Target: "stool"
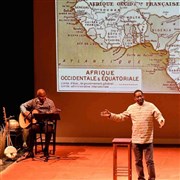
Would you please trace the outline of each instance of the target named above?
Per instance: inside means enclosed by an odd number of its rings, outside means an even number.
[[[118,146],[126,146],[128,149],[128,165],[127,169],[128,173],[128,180],[132,180],[132,152],[131,148],[132,144],[131,142],[131,138],[115,138],[112,140],[113,146],[113,180],[117,180],[118,172],[121,170],[118,168],[117,157],[117,150]]]
[[[50,153],[51,151],[54,156],[56,149],[56,132],[57,120],[52,120],[50,124],[47,125],[52,125],[53,129],[52,136],[50,142],[51,145],[52,143],[52,151],[51,149]],[[45,132],[38,132],[40,133],[36,133],[35,146],[35,154],[39,153],[38,152],[37,147],[40,143],[42,150],[43,151],[45,143]]]

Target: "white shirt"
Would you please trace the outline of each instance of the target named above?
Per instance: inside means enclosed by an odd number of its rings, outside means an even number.
[[[140,144],[151,143],[153,142],[153,137],[154,129],[153,122],[154,124],[154,119],[161,123],[161,121],[165,122],[165,120],[162,115],[158,108],[153,104],[149,102],[145,101],[144,101],[143,105],[139,105],[138,103],[135,103],[129,106],[126,111],[123,112],[119,114],[111,113],[111,115],[110,119],[111,119],[117,122],[123,121],[127,119],[130,119],[132,122],[132,143],[136,143]]]

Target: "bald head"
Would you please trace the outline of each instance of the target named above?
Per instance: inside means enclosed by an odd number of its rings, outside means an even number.
[[[46,91],[43,89],[38,89],[37,92],[37,97],[42,97],[46,96]]]
[[[43,89],[38,89],[37,92],[37,96],[41,103],[43,104],[45,102],[46,98],[46,91]]]

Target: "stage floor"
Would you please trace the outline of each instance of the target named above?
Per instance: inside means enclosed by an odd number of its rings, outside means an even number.
[[[113,180],[113,149],[111,145],[56,145],[56,156],[61,158],[50,158],[47,162],[37,159],[33,160],[30,158],[17,162],[16,161],[10,164],[8,167],[1,171],[0,176],[0,180],[10,180],[14,179],[19,180],[30,180],[34,179],[39,180]],[[156,180],[180,180],[180,147],[154,146],[154,157],[156,173]],[[122,166],[126,166],[127,160],[127,151],[126,147],[120,147],[118,150],[118,161]],[[137,177],[134,164],[134,155],[132,155],[132,180],[137,180]],[[127,176],[119,176],[117,180],[128,180]],[[144,163],[145,174],[145,178],[148,179],[146,164]],[[35,156],[39,158],[42,154],[40,153]]]

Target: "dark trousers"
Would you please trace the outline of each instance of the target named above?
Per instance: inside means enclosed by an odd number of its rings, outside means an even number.
[[[145,180],[144,176],[143,159],[143,152],[144,154],[145,160],[147,167],[149,177],[148,180],[155,180],[155,170],[153,156],[153,143],[143,144],[134,144],[133,142],[132,147],[134,152],[135,158],[135,163],[136,169],[138,176],[138,180]]]
[[[48,124],[46,125],[43,123],[40,123],[36,124],[32,124],[29,128],[29,132],[28,143],[29,151],[33,152],[33,149],[36,138],[36,133],[45,133],[45,151],[48,151],[49,146],[53,130],[53,126],[52,124]]]

